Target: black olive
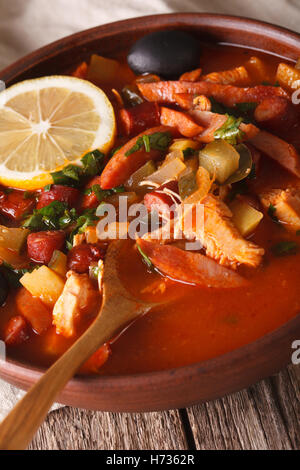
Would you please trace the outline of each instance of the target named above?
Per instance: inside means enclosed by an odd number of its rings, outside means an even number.
[[[0,271],[0,307],[4,304],[7,298],[9,288],[6,279]]]
[[[200,47],[197,38],[189,34],[182,31],[161,31],[146,35],[135,43],[131,49],[128,56],[128,63],[132,70],[137,74],[151,73],[156,74],[164,78],[178,78],[181,74],[199,67],[200,51]]]

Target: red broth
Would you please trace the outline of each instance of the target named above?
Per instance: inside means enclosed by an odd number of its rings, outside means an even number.
[[[115,340],[111,344],[112,354],[99,373],[106,375],[127,374],[155,371],[187,365],[212,358],[233,350],[249,343],[276,329],[298,314],[300,310],[299,284],[300,274],[300,254],[278,258],[272,255],[271,247],[282,239],[300,241],[300,237],[285,232],[267,216],[250,239],[267,251],[262,265],[255,270],[245,269],[243,274],[251,281],[247,287],[234,290],[201,288],[187,285],[169,280],[163,281],[161,275],[149,272],[131,241],[123,253],[120,262],[121,275],[125,285],[138,297],[150,301],[169,300],[164,306],[156,309],[140,319]],[[204,73],[227,69],[243,64],[253,55],[260,57],[266,62],[271,81],[275,82],[275,72],[280,59],[260,52],[229,46],[203,45],[203,52],[200,63]],[[54,327],[42,336],[32,334],[29,341],[19,346],[9,349],[9,355],[23,362],[37,365],[48,366],[74,342],[56,335]],[[275,163],[265,158],[261,172],[260,180],[264,188],[284,187],[295,179]],[[11,317],[17,314],[14,295],[12,293],[4,307],[0,308],[0,338],[3,338],[4,326]],[[86,329],[91,320],[81,325],[81,332]],[[253,85],[259,83],[258,77],[253,76]],[[165,285],[165,291],[161,292],[162,281]]]

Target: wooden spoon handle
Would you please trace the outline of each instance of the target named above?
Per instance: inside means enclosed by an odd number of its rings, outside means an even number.
[[[75,374],[81,365],[100,347],[112,337],[115,332],[115,327],[112,325],[105,327],[100,331],[94,332],[95,328],[99,329],[96,324],[91,326],[87,332],[54,364],[30,390],[0,425],[0,450],[22,450],[27,448],[37,430],[41,424],[59,392],[63,389],[66,384]]]

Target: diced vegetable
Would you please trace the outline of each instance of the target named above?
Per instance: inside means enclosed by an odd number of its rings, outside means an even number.
[[[156,166],[154,162],[152,161],[148,161],[148,162],[131,175],[127,182],[125,182],[124,186],[126,190],[131,191],[138,191],[139,189],[139,184],[149,176],[155,172],[156,170]]]
[[[23,228],[9,228],[0,225],[0,247],[12,250],[17,252],[21,251],[25,243],[27,237],[30,231]]]
[[[58,274],[63,277],[65,277],[67,273],[67,256],[59,250],[55,250],[49,264],[49,268],[51,269]]]
[[[184,204],[195,204],[202,201],[202,200],[209,192],[213,183],[214,179],[211,179],[209,173],[205,168],[201,167],[200,166],[196,174],[196,179],[197,187],[198,189],[188,197],[185,199]]]
[[[196,172],[194,172],[191,168],[187,168],[187,170],[180,177],[178,182],[179,188],[179,192],[180,196],[183,201],[189,196],[197,191],[198,188],[196,180]]]
[[[239,199],[235,199],[229,206],[231,211],[233,215],[232,220],[234,224],[240,232],[242,236],[246,237],[255,231],[255,230],[263,218],[263,213],[262,213],[251,206],[244,201],[240,201]]]
[[[118,208],[120,203],[126,199],[128,207],[138,202],[139,198],[135,192],[122,192],[124,193],[112,195],[106,199],[106,204],[111,204]]]
[[[204,167],[209,173],[211,178],[215,177],[217,181],[221,184],[225,183],[231,175],[237,171],[239,167],[240,156],[233,146],[229,144],[224,140],[220,140],[211,143],[207,145],[199,153],[199,162],[200,166]]]
[[[171,160],[171,161],[164,165],[158,170],[154,173],[147,179],[152,182],[161,185],[171,180],[178,179],[179,175],[186,169],[186,165],[178,158],[176,158]]]
[[[87,244],[96,244],[98,241],[98,239],[96,231],[96,227],[95,226],[93,227],[87,227],[84,233],[84,234]]]
[[[63,290],[64,286],[64,280],[56,273],[46,266],[41,266],[39,269],[35,270],[31,273],[27,273],[20,279],[20,283],[35,297],[37,297],[49,307],[53,307],[61,294]]]
[[[115,77],[118,77],[121,67],[119,62],[115,60],[102,57],[95,54],[91,58],[90,64],[88,70],[88,74],[87,79],[94,82],[101,84],[109,84],[115,80]]]
[[[190,149],[194,150],[198,150],[200,147],[200,146],[199,142],[189,139],[175,139],[169,149],[170,153],[171,152],[178,150],[183,152],[183,154],[186,150],[188,153]]]
[[[239,153],[240,157],[239,162],[239,166],[238,170],[234,173],[227,179],[225,184],[232,184],[241,181],[250,175],[253,165],[252,153],[251,152],[247,146],[243,144],[238,144],[240,145],[235,146],[235,150]]]
[[[282,63],[280,63],[278,67],[277,72],[276,78],[278,82],[282,87],[287,88],[290,92],[294,91],[300,87],[300,70],[299,70],[292,66],[288,64]]]
[[[33,296],[27,289],[23,288],[18,291],[16,298],[16,305],[18,310],[22,315],[29,323],[34,331],[39,335],[43,334],[51,327],[52,321],[52,315],[50,310],[43,304],[39,298]]]
[[[25,267],[28,263],[28,261],[17,252],[0,246],[0,263],[1,265],[1,261],[11,266],[15,269],[21,269]]]

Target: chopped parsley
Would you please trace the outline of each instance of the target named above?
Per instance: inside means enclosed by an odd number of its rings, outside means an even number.
[[[238,118],[242,117],[244,123],[255,123],[254,112],[258,104],[259,103],[253,102],[236,103],[233,107],[228,107],[222,104],[217,102],[212,96],[210,99],[212,106],[212,112],[220,114],[227,114],[234,117]]]
[[[23,227],[30,229],[32,231],[37,231],[58,230],[65,229],[77,220],[77,214],[75,209],[69,210],[67,204],[63,203],[59,201],[53,201],[47,206],[43,208],[38,210],[34,210],[33,214],[28,217],[23,223]]]
[[[172,139],[170,132],[158,132],[151,135],[145,135],[137,139],[136,144],[125,154],[127,158],[134,153],[144,149],[148,154],[151,150],[166,151],[169,146],[170,146]]]
[[[299,247],[299,246],[296,242],[292,241],[282,241],[272,247],[272,252],[274,256],[278,257],[282,257],[297,254]]]
[[[82,166],[76,165],[69,165],[64,168],[60,171],[52,173],[51,174],[54,184],[61,185],[77,187],[85,183],[87,179],[95,176],[101,174],[104,168],[104,164],[105,156],[101,151],[96,150],[88,153],[81,159]]]
[[[96,210],[94,209],[87,209],[77,220],[77,221],[76,225],[70,235],[69,239],[67,243],[67,246],[70,250],[73,246],[73,240],[75,235],[84,233],[89,226],[94,226],[97,221],[98,221],[98,217],[96,215]]]
[[[232,145],[236,145],[242,141],[245,134],[239,128],[244,119],[240,118],[236,118],[227,114],[227,119],[223,126],[217,130],[214,134],[215,139],[221,139],[226,141]]]
[[[110,190],[102,190],[100,186],[96,184],[89,188],[85,191],[85,195],[90,195],[94,193],[96,196],[99,202],[102,202],[109,197],[115,194],[126,192],[124,186],[117,187]]]

